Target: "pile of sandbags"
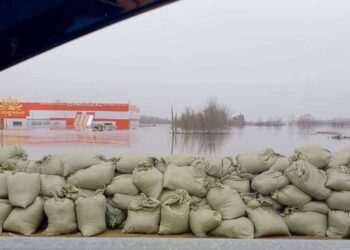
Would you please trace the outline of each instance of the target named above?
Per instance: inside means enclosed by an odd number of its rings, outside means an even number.
[[[260,237],[299,235],[320,237],[325,236],[339,238],[350,237],[350,148],[338,152],[333,155],[327,150],[319,146],[312,145],[296,148],[292,156],[283,156],[269,148],[256,152],[223,157],[166,156],[158,158],[151,156],[123,155],[108,159],[102,155],[91,152],[70,152],[59,155],[46,155],[40,160],[29,160],[24,149],[18,146],[13,146],[0,149],[0,231],[29,235],[41,229],[45,235],[64,235],[80,231],[83,236],[93,236],[108,230],[122,229],[123,233],[172,234],[192,233],[197,237],[218,237],[248,239]]]

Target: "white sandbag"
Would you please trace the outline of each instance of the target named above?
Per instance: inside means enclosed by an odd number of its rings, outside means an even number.
[[[160,217],[160,202],[156,200],[149,198],[143,194],[137,199],[132,201],[130,205],[128,210],[128,214],[126,222],[122,231],[125,233],[145,233],[150,234],[157,233],[159,229]]]
[[[52,175],[56,175],[63,176],[63,165],[60,159],[60,155],[56,155],[52,154],[54,155],[46,155],[39,161],[37,161],[37,163],[40,167],[40,173],[43,174]]]
[[[132,180],[134,184],[141,192],[145,194],[149,197],[153,199],[158,199],[162,191],[163,187],[163,175],[159,170],[154,167],[149,163],[145,162],[140,164],[135,168],[135,169],[132,176]]]
[[[290,166],[293,161],[290,157],[279,155],[279,156],[276,161],[271,167],[270,170],[274,170],[276,171],[283,172]]]
[[[333,157],[330,161],[329,163],[329,167],[347,166],[350,167],[350,147],[334,152]]]
[[[70,234],[76,232],[78,228],[77,227],[75,208],[74,202],[71,200],[66,198],[60,199],[62,198],[51,198],[46,200],[44,204],[44,210],[46,215],[48,219],[48,226],[44,233],[44,234],[49,235],[53,235]]]
[[[214,211],[208,206],[197,206],[195,207],[191,207],[190,216],[190,228],[192,233],[197,237],[207,237],[207,233],[213,230],[218,227],[221,223],[222,221],[222,217],[220,213],[216,211]]]
[[[268,170],[254,177],[251,185],[252,189],[263,195],[269,195],[273,192],[286,186],[289,182],[288,178],[281,172],[272,170]]]
[[[7,179],[7,177],[14,174],[13,173],[12,171],[2,171],[4,172],[0,172],[0,199],[8,198]]]
[[[139,155],[140,156],[130,155],[122,155],[119,159],[116,164],[116,169],[117,167],[118,172],[126,174],[132,174],[135,168],[141,163],[146,162],[152,165],[153,166],[157,163],[156,158],[155,158],[151,156]]]
[[[41,174],[40,177],[41,188],[40,189],[40,194],[43,196],[51,197],[55,196],[62,197],[64,196],[63,187],[67,184],[65,179],[61,176],[55,175],[49,175]]]
[[[336,211],[329,211],[328,218],[328,229],[326,234],[328,237],[335,238],[346,238],[350,237],[350,212]]]
[[[8,198],[11,205],[16,207],[27,208],[36,198],[40,192],[40,175],[36,174],[24,173],[20,172],[13,175],[7,177]]]
[[[275,200],[270,196],[265,196],[260,194],[259,193],[257,198],[262,199],[268,202],[269,203],[271,203],[273,207],[276,211],[282,211],[284,209],[284,205],[281,204]]]
[[[237,191],[234,190],[224,185],[218,184],[214,187],[210,188],[206,196],[206,199],[209,205],[216,211],[220,212],[224,220],[237,218],[245,215],[246,206]]]
[[[174,155],[170,156],[166,157],[166,158],[170,165],[171,164],[181,167],[185,166],[189,166],[193,163],[192,162],[196,160],[196,157],[192,156],[180,155]]]
[[[350,191],[350,167],[344,166],[340,166],[336,167],[332,167],[330,168],[326,171],[327,177],[327,181],[325,185],[329,188],[336,191]]]
[[[105,194],[108,196],[112,196],[117,193],[119,193],[129,195],[138,195],[140,192],[133,182],[131,174],[124,174],[116,176],[112,179],[112,182],[107,186],[105,190]]]
[[[35,173],[40,174],[40,166],[37,162],[32,160],[28,160],[27,163],[27,165],[25,169],[25,172],[30,173]]]
[[[253,239],[254,237],[254,227],[252,223],[248,218],[244,217],[234,219],[230,220],[223,220],[222,222],[217,228],[210,232],[210,236],[211,235],[219,237],[233,238],[242,239]]]
[[[133,202],[141,197],[140,195],[132,196],[134,195],[128,195],[116,193],[113,197],[109,200],[111,204],[115,207],[120,209],[127,210],[131,203],[132,202]]]
[[[189,194],[201,197],[205,196],[207,192],[208,184],[205,173],[192,166],[187,166],[181,167],[175,166],[177,165],[170,164],[164,174],[164,180],[163,187],[174,190],[179,189],[185,189]]]
[[[0,149],[0,164],[7,163],[15,163],[20,160],[27,160],[28,156],[28,155],[25,150],[21,147],[16,145],[13,145],[9,146],[5,146],[1,148]]]
[[[95,192],[94,190],[90,190],[78,188],[72,185],[67,183],[62,189],[63,196],[70,199],[75,202],[79,197],[90,197],[95,195]],[[96,191],[97,193],[99,190]]]
[[[349,211],[350,211],[350,191],[333,191],[326,201],[330,209],[334,210]]]
[[[204,159],[206,167],[206,172],[208,175],[220,178],[224,176],[233,171],[234,171],[234,167],[232,163],[232,159],[231,159],[228,157],[222,157],[224,158],[218,157],[206,157]]]
[[[226,185],[235,190],[242,193],[249,193],[251,192],[250,183],[249,179],[243,178],[235,171],[232,172],[220,178],[220,182],[224,185]]]
[[[264,150],[258,151],[258,152],[239,154],[236,158],[238,164],[238,168],[241,173],[244,173],[259,174],[263,172],[268,170],[276,161],[278,157],[278,156],[271,148],[267,148]]]
[[[302,207],[313,199],[310,196],[306,194],[295,186],[293,185],[288,185],[279,190],[277,190],[272,194],[272,198],[281,204],[285,205],[286,206],[298,207]]]
[[[115,166],[111,163],[107,162],[105,163],[97,164],[85,169],[80,170],[71,175],[67,180],[67,182],[79,188],[94,190],[100,189],[109,184],[110,184],[114,176],[115,170]]]
[[[295,147],[294,156],[297,160],[302,160],[306,161],[317,168],[323,168],[327,167],[332,157],[332,155],[330,151],[317,145],[307,145],[307,146],[296,148]]]
[[[284,220],[287,225],[289,230],[291,234],[295,235],[312,236],[324,237],[326,235],[327,227],[327,216],[323,214],[315,212],[305,212],[299,211],[292,209],[286,209],[285,213],[283,217]]]
[[[90,152],[68,152],[61,155],[60,159],[63,166],[63,174],[64,176],[68,176],[74,173],[79,170],[87,168],[92,166],[95,165],[103,163],[106,159],[103,155]]]
[[[0,199],[0,233],[2,233],[3,228],[3,224],[6,219],[11,212],[13,208],[9,202],[5,199]]]
[[[33,162],[30,160],[20,160],[18,161],[14,164],[13,164],[15,167],[16,172],[26,172],[27,166],[28,166],[30,162]]]
[[[307,162],[303,160],[298,160],[291,165],[285,172],[291,184],[293,184],[304,192],[312,197],[317,200],[324,200],[328,198],[331,193],[331,190],[325,186],[326,180],[327,182],[327,177],[324,171],[320,170],[314,166]]]
[[[86,237],[93,236],[102,233],[106,230],[106,226],[105,215],[107,202],[105,196],[99,193],[91,197],[83,198],[85,197],[80,197],[76,200],[75,204],[76,206],[76,210],[77,222],[79,230],[85,238]]]
[[[24,235],[30,235],[34,233],[39,227],[43,220],[44,216],[44,212],[43,210],[44,204],[43,200],[38,196],[31,205],[26,208],[14,208],[3,224],[3,229],[10,232],[23,234]]]
[[[246,209],[248,217],[253,224],[255,229],[255,237],[272,236],[289,236],[289,231],[287,226],[281,217],[274,209],[271,203],[266,202],[265,200],[251,200],[248,204]]]
[[[329,209],[328,205],[324,202],[320,201],[311,201],[307,203],[301,208],[301,211],[308,212],[315,212],[320,213],[326,215],[328,215]]]
[[[172,196],[176,194],[176,190],[163,189],[163,190],[159,198],[159,200],[162,204],[164,202]]]
[[[188,193],[184,190],[176,190],[175,194],[169,197],[161,206],[161,217],[159,229],[158,234],[178,234],[185,233],[189,231],[189,224],[190,208],[191,198]]]

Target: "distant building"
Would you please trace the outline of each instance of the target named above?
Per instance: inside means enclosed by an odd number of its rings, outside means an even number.
[[[232,121],[232,125],[235,126],[244,126],[245,124],[245,118],[243,114],[239,114],[239,115],[233,117]]]
[[[4,100],[0,101],[0,127],[6,128],[17,127],[26,127],[49,126],[53,125],[57,126],[70,127],[78,126],[83,127],[89,127],[93,125],[100,124],[108,125],[119,130],[125,130],[137,127],[139,126],[140,114],[140,109],[137,107],[130,104],[113,104],[91,103],[35,103],[19,102],[15,99],[9,98]]]

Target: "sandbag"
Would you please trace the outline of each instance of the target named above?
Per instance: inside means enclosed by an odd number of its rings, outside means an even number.
[[[289,236],[289,231],[287,226],[281,217],[274,209],[271,203],[269,203],[264,200],[255,199],[257,200],[251,200],[248,204],[246,209],[248,217],[253,224],[255,229],[255,237],[272,236]]]
[[[285,206],[281,204],[270,196],[265,196],[260,194],[259,193],[257,198],[262,199],[269,203],[271,203],[274,209],[279,212],[282,211],[283,211],[284,207]]]
[[[301,211],[308,212],[315,212],[320,213],[326,215],[328,215],[329,209],[328,205],[324,202],[318,201],[311,201],[307,203],[301,208]]]
[[[16,145],[12,145],[10,146],[5,146],[1,148],[0,149],[0,164],[7,163],[15,163],[20,160],[27,160],[28,156],[27,152],[21,147]]]
[[[337,210],[346,211],[350,211],[350,191],[333,191],[326,201],[330,209]]]
[[[290,166],[293,161],[290,157],[279,155],[277,158],[276,162],[270,167],[270,170],[279,171],[279,172],[283,172]]]
[[[75,201],[76,209],[77,221],[79,230],[85,238],[86,237],[93,236],[102,233],[107,229],[106,224],[105,217],[107,202],[105,196],[99,193],[91,197],[83,198],[85,197],[80,197]]]
[[[291,165],[285,172],[290,182],[307,194],[317,200],[324,200],[328,198],[331,193],[330,189],[325,187],[325,182],[326,184],[327,178],[325,172],[319,169],[307,162],[303,160],[298,160]]]
[[[350,167],[344,166],[337,166],[339,167],[334,167],[330,168],[326,171],[327,177],[326,187],[336,191],[350,191]]]
[[[62,187],[62,190],[63,196],[72,200],[75,202],[79,197],[90,197],[95,195],[95,191],[94,190],[90,190],[78,188],[72,185],[67,183],[66,185]],[[98,192],[97,190],[96,192]]]
[[[219,226],[217,228],[210,232],[210,236],[211,235],[219,237],[233,238],[242,239],[253,239],[254,237],[254,227],[252,223],[248,218],[244,217],[234,219],[230,220],[223,220]]]
[[[132,202],[140,198],[140,195],[136,195],[136,196],[122,194],[116,193],[110,200],[109,198],[110,203],[115,207],[120,209],[127,210],[131,203]]]
[[[220,182],[224,185],[226,185],[235,190],[242,193],[249,193],[251,192],[250,183],[249,179],[243,178],[235,171],[232,172],[220,178]]]
[[[216,211],[214,211],[208,206],[194,206],[196,207],[191,207],[190,216],[190,223],[189,221],[191,232],[197,237],[207,237],[207,233],[218,227],[221,223],[222,221],[222,217],[220,213]]]
[[[174,190],[179,189],[185,189],[189,194],[194,195],[200,197],[204,197],[207,192],[208,184],[205,173],[192,166],[179,167],[175,165],[170,164],[164,174],[164,180],[163,187]]]
[[[326,233],[327,236],[333,238],[346,238],[350,237],[350,212],[338,211],[329,211],[328,218],[328,229]]]
[[[51,197],[55,196],[55,195],[59,197],[63,197],[64,195],[63,191],[63,187],[67,184],[65,179],[63,177],[56,175],[49,175],[41,174],[40,177],[40,181],[41,185],[40,194],[43,196]]]
[[[7,179],[7,177],[14,174],[13,173],[12,171],[2,171],[4,172],[0,172],[0,199],[8,198]]]
[[[159,201],[162,203],[169,199],[172,196],[176,194],[176,190],[163,189],[163,190],[159,198]]]
[[[78,228],[77,227],[75,208],[74,202],[71,200],[66,198],[60,199],[62,198],[51,198],[45,201],[44,206],[44,210],[46,215],[48,219],[48,227],[43,233],[49,235],[53,235],[70,234],[76,232]]]
[[[161,217],[159,229],[158,234],[179,234],[188,232],[189,228],[189,224],[190,208],[191,199],[187,191],[183,190],[176,190],[175,194],[169,197],[161,206]]]
[[[259,174],[263,172],[268,170],[276,161],[278,157],[278,155],[270,148],[265,148],[267,149],[251,153],[246,153],[237,155],[236,159],[238,164],[238,168],[241,173],[244,173]]]
[[[253,190],[254,190],[263,195],[269,195],[273,192],[286,186],[289,182],[288,178],[281,172],[272,170],[269,170],[264,172],[253,178],[253,180],[251,185]]]
[[[3,229],[10,232],[23,234],[24,235],[30,235],[34,233],[39,227],[43,220],[44,216],[44,212],[43,210],[44,204],[43,200],[38,196],[31,205],[26,208],[14,208],[5,221],[3,225]]]
[[[43,174],[52,175],[56,175],[63,176],[63,165],[60,159],[60,156],[58,155],[46,155],[39,161],[37,161],[38,166],[39,164],[40,169],[40,173]]]
[[[171,164],[181,167],[185,166],[189,166],[193,163],[192,162],[196,160],[196,157],[192,156],[180,155],[173,155],[171,156],[166,157],[166,158],[169,163],[168,165]]]
[[[297,235],[310,236],[314,236],[323,237],[326,235],[327,227],[327,216],[323,214],[315,212],[304,212],[293,209],[286,209],[285,213],[283,218],[289,229],[290,233]]]
[[[218,184],[214,187],[210,188],[206,196],[206,199],[209,205],[216,211],[220,212],[224,220],[237,218],[245,215],[246,206],[245,205],[237,191],[234,190],[224,185]]]
[[[74,173],[79,170],[87,168],[92,166],[95,165],[103,163],[106,159],[103,155],[90,152],[69,152],[62,154],[60,157],[61,162],[63,166],[63,174],[64,176],[68,176]]]
[[[330,161],[329,163],[329,167],[331,167],[346,166],[350,167],[350,147],[334,152],[333,157]]]
[[[309,163],[317,168],[323,168],[327,167],[332,157],[332,155],[330,151],[317,145],[307,145],[307,146],[296,148],[295,147],[294,156],[297,160],[303,160]]]
[[[148,234],[157,233],[159,229],[160,217],[160,202],[156,200],[149,198],[142,194],[139,198],[131,202],[128,210],[128,214],[126,222],[122,231],[125,233],[144,233]]]
[[[11,205],[16,207],[27,208],[36,198],[40,192],[40,174],[32,174],[19,172],[13,175],[7,177],[8,198]]]
[[[117,193],[119,193],[129,195],[138,195],[140,192],[133,182],[131,174],[121,174],[123,175],[116,176],[113,178],[111,183],[107,186],[105,190],[105,194],[108,196],[112,196]]]
[[[141,192],[145,194],[149,197],[154,199],[158,199],[162,191],[163,187],[163,174],[149,163],[145,162],[140,164],[135,168],[135,169],[132,176],[132,180],[134,184]]]
[[[129,155],[122,155],[117,162],[116,167],[118,171],[118,172],[126,174],[132,174],[134,170],[138,165],[139,163],[143,163],[144,162],[149,164],[153,166],[155,165],[157,161],[155,157],[142,155],[141,156]]]
[[[286,206],[298,207],[302,207],[313,199],[310,196],[306,194],[295,186],[293,185],[287,185],[281,189],[276,191],[272,194],[272,198],[282,204]]]
[[[114,176],[115,168],[113,164],[111,163],[103,163],[95,165],[94,165],[88,168],[80,170],[71,175],[67,180],[67,182],[79,188],[87,189],[91,190],[95,190],[103,188],[106,185],[110,184]]]
[[[113,207],[110,203],[111,202],[107,202],[106,217],[105,215],[106,220],[106,224],[109,229],[115,229],[119,227],[119,225],[121,225],[126,218],[126,215],[124,211],[118,208]]]
[[[37,162],[32,160],[28,160],[27,163],[27,167],[26,165],[25,172],[28,173],[36,173],[40,174],[40,166]]]
[[[0,199],[0,233],[2,233],[3,228],[3,224],[6,219],[11,212],[13,208],[9,202],[5,199]]]
[[[222,157],[205,157],[204,160],[206,167],[206,172],[208,175],[220,178],[224,176],[233,171],[234,171],[234,168],[232,163],[232,159],[231,159],[228,157],[220,158]]]

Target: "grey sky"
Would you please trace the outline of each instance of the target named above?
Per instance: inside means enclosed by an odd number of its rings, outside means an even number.
[[[126,102],[130,101],[141,108],[143,114],[162,116],[169,116],[171,103],[179,113],[186,106],[200,107],[209,96],[217,96],[220,102],[227,105],[234,113],[243,112],[250,119],[264,118],[280,116],[287,118],[289,114],[311,113],[320,118],[343,116],[350,117],[350,1],[343,0],[183,0],[178,2],[109,27],[50,51],[0,73],[1,98],[11,96],[24,101],[48,101],[61,100],[71,102]]]

